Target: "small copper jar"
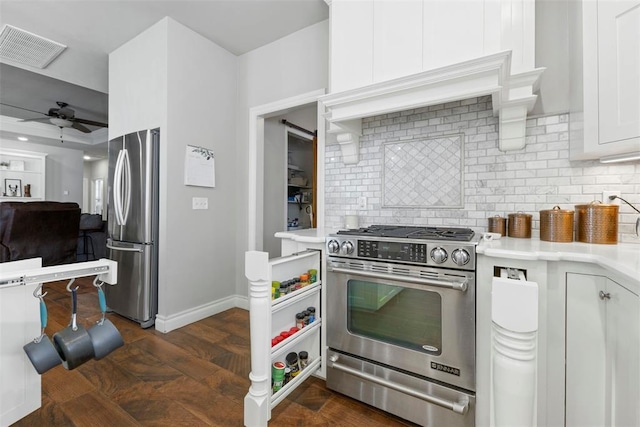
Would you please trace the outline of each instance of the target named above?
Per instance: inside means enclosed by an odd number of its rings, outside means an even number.
[[[532,215],[520,212],[512,214],[508,215],[508,237],[525,238],[531,238],[531,233]]]
[[[488,218],[488,231],[494,233],[498,233],[502,235],[502,236],[506,236],[507,223],[507,219],[498,215]]]

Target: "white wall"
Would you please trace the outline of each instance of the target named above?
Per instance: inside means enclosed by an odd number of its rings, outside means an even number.
[[[203,317],[211,314],[217,303],[232,297],[235,292],[234,272],[235,268],[234,230],[236,214],[235,194],[239,192],[236,163],[235,142],[236,57],[170,18],[165,18],[110,55],[110,138],[133,131],[157,126],[161,128],[160,151],[159,318],[166,328],[171,329],[198,319],[188,317],[190,312],[196,311]],[[187,144],[200,146],[214,150],[216,158],[216,188],[188,187],[184,185],[184,159]],[[209,210],[191,210],[191,197],[208,197]]]
[[[51,201],[75,202],[82,206],[83,201],[82,192],[83,162],[83,155],[82,151],[62,147],[58,147],[19,141],[14,141],[7,139],[0,139],[0,145],[2,148],[38,152],[47,154],[46,161],[46,182],[45,199]],[[68,194],[63,194],[66,190]]]
[[[239,262],[236,267],[236,294],[247,295],[248,289],[247,280],[244,275],[244,254],[248,247],[247,219],[248,199],[246,192],[248,188],[248,124],[250,108],[328,87],[328,33],[329,25],[328,20],[308,27],[265,46],[238,57],[238,89],[236,155],[238,171],[238,186],[242,191],[236,201],[237,215],[236,248],[234,255]]]

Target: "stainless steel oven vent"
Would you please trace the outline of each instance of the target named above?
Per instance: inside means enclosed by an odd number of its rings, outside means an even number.
[[[10,25],[5,25],[0,34],[0,58],[43,69],[49,65],[53,60],[65,50],[67,46]]]

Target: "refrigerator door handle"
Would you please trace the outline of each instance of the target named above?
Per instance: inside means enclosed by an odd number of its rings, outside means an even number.
[[[130,209],[131,195],[131,168],[128,151],[127,149],[123,149],[123,175],[125,187],[124,200],[124,205],[122,208],[122,225],[126,224]]]
[[[106,247],[112,250],[120,251],[133,252],[138,252],[142,253],[144,251],[140,248],[131,248],[114,246],[109,244],[107,244]]]
[[[118,154],[115,167],[114,176],[114,205],[117,224],[122,226],[126,224],[130,208],[131,194],[131,169],[128,152],[126,149],[122,149]]]
[[[121,198],[122,176],[122,162],[123,150],[120,150],[117,157],[114,172],[113,194],[114,198],[114,211],[117,225],[123,225],[122,216],[122,202]]]

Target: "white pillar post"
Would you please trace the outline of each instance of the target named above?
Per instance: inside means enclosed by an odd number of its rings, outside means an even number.
[[[245,255],[245,274],[249,282],[250,333],[251,353],[251,371],[249,377],[251,381],[250,389],[244,400],[244,425],[250,427],[266,427],[271,416],[270,403],[271,388],[270,379],[271,360],[270,356],[271,308],[271,274],[267,252],[248,251]]]

